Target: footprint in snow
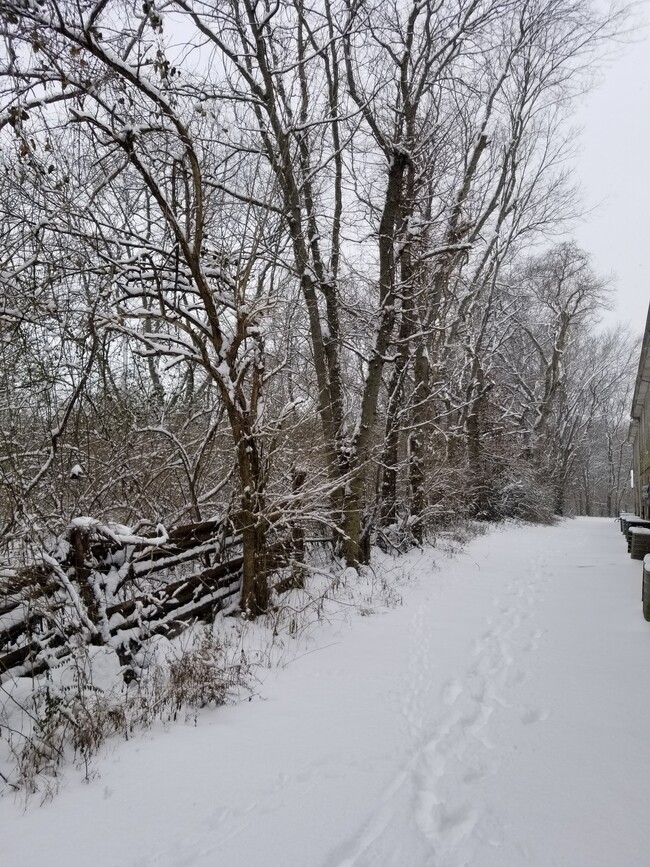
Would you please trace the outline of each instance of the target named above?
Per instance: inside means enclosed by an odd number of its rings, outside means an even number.
[[[511,682],[515,686],[521,686],[528,682],[528,681],[532,679],[532,675],[530,671],[523,669],[518,669],[512,676]]]
[[[475,784],[487,779],[495,774],[497,769],[496,763],[492,764],[484,764],[473,767],[468,767],[461,777],[463,783],[467,785]]]
[[[529,725],[546,720],[550,714],[549,710],[538,708],[525,708],[521,714],[521,720],[524,725]]]
[[[458,678],[454,678],[445,684],[442,691],[442,699],[445,705],[452,706],[463,692],[463,687],[461,682]]]

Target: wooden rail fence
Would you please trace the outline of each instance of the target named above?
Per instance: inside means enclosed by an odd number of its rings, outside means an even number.
[[[0,682],[17,676],[34,676],[47,670],[81,643],[107,645],[116,649],[127,681],[138,675],[133,658],[144,642],[156,635],[172,638],[196,621],[208,621],[217,612],[238,604],[242,574],[241,533],[237,514],[220,521],[206,521],[176,527],[168,532],[158,526],[156,536],[141,537],[130,528],[86,519],[76,519],[54,553],[43,555],[40,561],[19,569],[0,569]],[[265,555],[266,574],[281,568],[293,557],[303,558],[305,536],[294,526],[276,534]]]

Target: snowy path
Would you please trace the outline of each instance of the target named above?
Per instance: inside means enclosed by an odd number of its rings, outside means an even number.
[[[322,649],[303,655],[267,679],[261,691],[266,699],[204,715],[197,726],[177,726],[120,745],[100,763],[101,778],[86,786],[74,781],[51,803],[23,814],[7,800],[0,804],[2,863],[23,865],[165,867],[478,867],[648,867],[648,825],[650,810],[650,629],[641,616],[639,563],[630,561],[615,523],[606,520],[578,519],[559,526],[498,530],[471,543],[463,554],[432,569],[437,551],[412,557],[419,579],[405,588],[402,608],[355,621],[353,629],[330,624],[317,637]]]

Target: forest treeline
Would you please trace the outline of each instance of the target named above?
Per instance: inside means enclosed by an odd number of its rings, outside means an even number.
[[[609,289],[565,231],[580,210],[571,175],[574,135],[569,120],[593,65],[625,25],[624,12],[579,0],[170,0],[162,3],[125,0],[0,0],[0,238],[0,558],[10,565],[49,556],[73,520],[84,515],[138,537],[162,539],[170,528],[237,517],[243,576],[243,608],[255,616],[269,600],[269,550],[283,530],[329,541],[350,566],[366,562],[372,542],[400,550],[457,518],[546,520],[570,512],[613,515],[626,495],[630,462],[625,440],[636,343],[625,330],[598,327]]]

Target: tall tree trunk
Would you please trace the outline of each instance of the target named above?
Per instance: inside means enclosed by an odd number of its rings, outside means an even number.
[[[415,325],[415,294],[412,243],[408,236],[409,222],[413,213],[415,197],[415,175],[413,163],[409,162],[406,177],[406,189],[401,201],[400,228],[405,239],[400,258],[400,293],[402,297],[401,316],[397,342],[397,355],[389,385],[383,453],[381,462],[382,476],[380,511],[381,524],[387,525],[394,522],[398,514],[397,494],[401,416],[404,406],[404,380],[411,358],[410,338],[413,333]]]
[[[378,397],[386,354],[391,342],[395,317],[395,290],[394,247],[397,220],[400,212],[400,202],[403,191],[403,180],[408,157],[401,149],[396,148],[389,164],[388,179],[383,210],[379,228],[379,279],[380,301],[379,321],[364,383],[359,420],[348,449],[350,474],[345,491],[342,523],[343,551],[347,564],[355,566],[367,560],[367,548],[361,537],[363,519],[365,479],[376,416]]]
[[[251,445],[253,438],[243,437],[238,444],[239,473],[242,484],[241,505],[242,546],[243,566],[241,607],[248,617],[254,618],[268,610],[269,599],[266,533],[266,520],[264,514],[264,499],[263,484],[260,474],[255,445]]]
[[[415,385],[413,399],[413,429],[409,437],[409,476],[410,514],[414,517],[419,519],[423,516],[426,505],[424,455],[425,448],[424,444],[430,420],[430,368],[428,356],[425,346],[421,343],[416,353],[414,368]],[[421,520],[416,520],[413,525],[413,532],[416,539],[421,542],[424,534],[424,527]]]

